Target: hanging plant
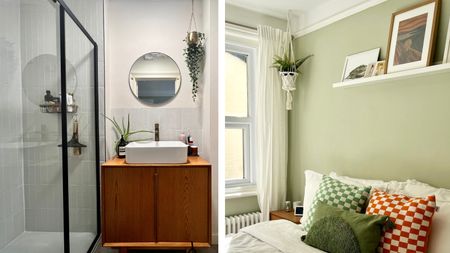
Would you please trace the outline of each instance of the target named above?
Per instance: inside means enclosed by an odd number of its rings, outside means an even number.
[[[299,67],[309,58],[313,56],[314,55],[309,55],[305,57],[301,58],[297,60],[291,60],[291,59],[290,55],[286,54],[283,57],[277,56],[274,57],[274,61],[273,66],[274,67],[280,72],[294,72],[299,73]]]
[[[199,88],[198,82],[202,69],[205,52],[204,41],[205,43],[205,34],[197,31],[196,22],[194,14],[194,0],[192,0],[192,9],[189,30],[186,37],[183,41],[187,44],[183,54],[189,71],[189,75],[191,80],[192,86],[192,98],[194,102],[196,101]]]
[[[189,75],[191,80],[192,86],[192,98],[194,102],[196,101],[199,85],[198,86],[199,77],[202,71],[203,61],[205,53],[204,42],[206,36],[202,33],[194,31],[195,32],[189,32],[188,35],[184,41],[187,43],[187,47],[184,50],[184,54],[186,63],[189,71]],[[192,39],[194,36],[195,33],[195,38],[196,44]]]
[[[299,74],[299,67],[308,59],[313,55],[309,55],[300,59],[296,60],[295,59],[294,51],[292,42],[292,38],[290,30],[289,12],[288,11],[287,28],[287,33],[286,35],[289,41],[289,45],[285,48],[285,52],[283,56],[275,56],[274,59],[273,67],[277,68],[282,82],[282,88],[286,93],[286,110],[292,110],[292,105],[293,99],[292,92],[296,90],[296,80]]]

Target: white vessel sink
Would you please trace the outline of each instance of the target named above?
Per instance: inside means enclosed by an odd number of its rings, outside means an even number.
[[[179,141],[146,141],[144,142],[134,142],[130,143],[125,147],[126,157],[126,163],[156,163],[160,164],[171,163],[187,163],[187,145]]]

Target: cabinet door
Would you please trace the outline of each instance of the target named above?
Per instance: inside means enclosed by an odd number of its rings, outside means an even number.
[[[160,242],[210,242],[210,171],[210,167],[181,167],[179,168],[162,168],[158,169],[157,190],[157,240]]]
[[[152,168],[122,168],[115,167],[111,168],[103,168],[102,172],[103,202],[103,243],[114,242],[151,242],[155,241],[155,226],[154,203],[155,198],[154,185],[155,170]]]

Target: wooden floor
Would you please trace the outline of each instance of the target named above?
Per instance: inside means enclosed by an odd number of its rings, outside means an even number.
[[[185,253],[185,251],[183,249],[182,251],[178,250],[173,251],[167,250],[152,251],[150,250],[131,250],[128,252],[133,253]],[[211,248],[207,249],[199,249],[198,248],[197,253],[217,253],[218,251],[218,247],[217,245],[213,245]],[[113,249],[105,248],[101,248],[95,253],[117,253],[120,251]]]

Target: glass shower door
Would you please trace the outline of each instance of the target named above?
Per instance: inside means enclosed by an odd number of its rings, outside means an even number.
[[[98,157],[98,132],[97,96],[96,49],[94,45],[67,13],[64,20],[65,30],[65,59],[72,66],[66,66],[66,96],[67,110],[66,114],[67,126],[67,162],[69,206],[68,210],[70,253],[85,253],[91,248],[99,232],[97,204],[99,200],[97,195]]]

